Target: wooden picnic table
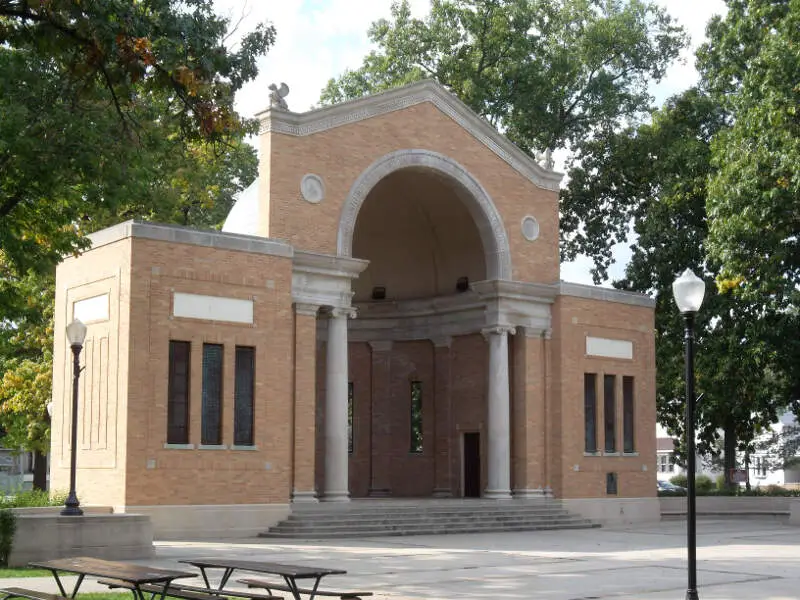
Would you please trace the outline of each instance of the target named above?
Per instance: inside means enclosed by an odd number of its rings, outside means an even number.
[[[345,570],[283,564],[279,563],[218,558],[203,558],[199,559],[186,559],[179,562],[190,564],[200,569],[203,578],[208,588],[211,588],[206,571],[208,569],[223,569],[223,574],[218,588],[221,592],[235,571],[240,570],[282,577],[285,582],[285,586],[276,585],[269,587],[265,585],[260,586],[269,589],[277,589],[291,592],[295,600],[302,600],[301,594],[309,594],[309,600],[313,600],[318,594],[318,588],[322,578],[329,575],[341,575],[346,574]],[[297,582],[304,579],[314,580],[313,586],[309,589],[301,589]]]
[[[173,580],[180,578],[196,577],[196,573],[182,571],[170,570],[87,557],[57,559],[41,562],[30,562],[30,566],[48,570],[52,573],[58,586],[61,596],[74,599],[85,577],[111,578],[128,583],[132,586],[133,593],[140,600],[145,600],[144,592],[140,587],[146,584],[163,584],[163,592],[159,595],[162,600]],[[59,576],[59,572],[66,572],[78,574],[78,578],[70,596],[67,596],[64,586]]]

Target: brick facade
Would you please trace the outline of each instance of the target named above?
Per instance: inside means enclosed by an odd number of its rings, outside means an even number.
[[[93,249],[60,265],[57,276],[52,488],[68,487],[70,362],[63,331],[82,300],[108,296],[108,312],[88,322],[79,422],[78,486],[82,502],[120,507],[265,504],[316,501],[338,464],[330,459],[344,432],[326,426],[327,411],[342,417],[344,378],[352,395],[352,451],[342,458],[351,497],[461,496],[469,486],[464,434],[480,435],[480,490],[487,484],[508,455],[507,491],[521,497],[552,494],[561,498],[606,498],[608,473],[616,474],[618,498],[655,497],[655,396],[653,303],[640,296],[559,283],[557,176],[536,165],[441,89],[428,82],[384,96],[301,115],[271,110],[262,119],[258,238],[129,222],[95,235]],[[585,453],[584,374],[615,375],[616,453]],[[190,342],[188,444],[167,444],[171,340]],[[222,344],[222,444],[202,445],[203,344]],[[236,347],[255,348],[253,446],[234,444]],[[623,453],[623,377],[633,377],[635,451]],[[391,171],[369,190],[358,190],[381,158],[394,153],[411,165]],[[422,391],[422,449],[411,451],[411,385]],[[308,172],[320,176],[325,185],[322,202],[305,201],[299,183]],[[496,435],[505,426],[491,421],[489,407],[509,401],[508,444]],[[359,317],[348,319],[347,338],[331,337],[328,322],[354,307]],[[363,193],[351,240],[344,240],[348,203]],[[534,240],[525,237],[520,226],[526,216],[535,216],[540,231]],[[603,441],[604,391],[599,388],[596,419],[598,441]],[[490,386],[501,366],[509,373],[507,390]],[[501,334],[507,354],[491,354],[489,338]],[[376,286],[386,288],[386,301],[371,297]],[[510,264],[510,280],[492,276]],[[347,356],[346,374],[332,358]],[[470,289],[455,289],[458,278],[467,278]],[[587,338],[599,340],[599,351],[589,349]],[[499,462],[490,466],[488,448]]]

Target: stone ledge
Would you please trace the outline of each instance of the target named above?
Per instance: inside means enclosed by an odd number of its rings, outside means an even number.
[[[11,567],[26,566],[29,562],[81,556],[87,556],[115,560],[146,559],[154,557],[152,525],[148,516],[137,514],[103,514],[88,512],[82,516],[62,516],[56,512],[25,513],[25,509],[14,509],[17,519],[13,546],[9,561]]]

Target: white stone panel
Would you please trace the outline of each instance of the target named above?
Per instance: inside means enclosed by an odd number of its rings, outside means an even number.
[[[586,354],[590,356],[597,356],[610,358],[633,359],[633,343],[628,340],[621,340],[586,336]]]
[[[253,301],[233,298],[181,293],[175,292],[173,302],[173,316],[179,317],[250,324],[254,322],[254,312]]]
[[[104,294],[81,300],[75,302],[73,306],[73,319],[78,319],[84,323],[109,320],[109,294]]]

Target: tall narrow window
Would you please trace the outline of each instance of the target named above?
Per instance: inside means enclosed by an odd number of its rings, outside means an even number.
[[[353,424],[354,402],[354,385],[351,380],[348,384],[348,452],[352,454],[354,450],[354,429]]]
[[[590,453],[597,452],[596,417],[597,400],[596,395],[596,374],[588,373],[584,375],[584,409],[585,431],[585,452]]]
[[[223,346],[218,344],[203,344],[203,353],[201,440],[201,445],[221,445],[222,441],[222,392]]]
[[[604,375],[604,420],[605,442],[604,446],[605,452],[612,453],[616,452],[616,404],[615,393],[616,377],[613,375]]]
[[[410,452],[415,453],[421,453],[423,450],[423,419],[422,396],[422,382],[418,381],[411,381],[411,409],[410,420],[411,424],[410,431]]]
[[[627,453],[631,453],[635,452],[634,422],[634,378],[630,376],[623,376],[623,452]]]
[[[190,370],[190,353],[191,343],[183,341],[169,341],[169,359],[167,425],[167,444],[189,444],[189,392]]]
[[[234,444],[241,446],[252,446],[254,442],[253,430],[254,412],[254,383],[255,349],[250,347],[237,346],[235,350],[235,379],[234,402]]]

